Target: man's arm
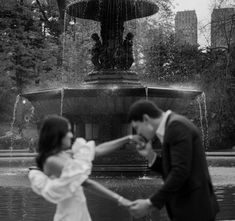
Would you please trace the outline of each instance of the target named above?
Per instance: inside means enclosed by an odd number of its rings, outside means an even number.
[[[168,174],[164,184],[150,199],[153,205],[159,208],[159,209],[163,207],[166,201],[170,200],[173,195],[179,191],[182,186],[183,186],[190,175],[192,158],[192,134],[187,126],[180,122],[174,122],[169,125],[168,131],[166,139],[169,143],[170,159],[170,166],[171,168],[169,174]]]
[[[149,163],[149,165],[150,169],[162,175],[163,174],[162,161],[162,157],[159,153],[155,153],[155,156],[153,161],[151,162],[153,163]]]
[[[146,158],[147,162],[148,160],[148,165],[152,170],[161,174],[162,174],[162,158],[160,154],[155,152],[152,147],[152,143],[150,142],[149,142],[143,146],[145,147],[136,145],[137,150],[139,153],[141,155]]]

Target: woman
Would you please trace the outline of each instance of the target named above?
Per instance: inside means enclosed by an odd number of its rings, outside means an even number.
[[[36,161],[40,170],[31,170],[29,173],[29,178],[33,191],[42,196],[47,200],[53,203],[57,204],[56,212],[54,217],[54,221],[91,221],[91,219],[87,208],[85,194],[84,196],[83,187],[85,187],[95,191],[104,197],[116,202],[120,205],[127,207],[131,204],[131,202],[87,177],[91,174],[92,162],[95,155],[103,155],[115,150],[122,145],[130,141],[131,137],[127,136],[119,139],[101,144],[95,149],[95,144],[93,141],[87,142],[81,138],[77,138],[72,146],[70,150],[72,135],[70,122],[65,118],[57,116],[51,116],[45,120],[40,131],[38,154]]]

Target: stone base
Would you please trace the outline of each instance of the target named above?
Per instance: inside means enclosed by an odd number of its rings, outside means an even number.
[[[128,71],[120,70],[102,70],[98,71],[93,71],[88,74],[85,80],[85,83],[89,85],[90,84],[102,85],[115,84],[125,85],[132,86],[132,85],[137,86],[141,86],[140,82],[136,73],[137,72],[126,70]]]

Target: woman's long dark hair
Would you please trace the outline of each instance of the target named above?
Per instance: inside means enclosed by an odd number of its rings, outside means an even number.
[[[43,122],[40,130],[38,146],[38,155],[36,159],[37,166],[42,170],[43,170],[43,166],[47,158],[50,156],[60,152],[61,150],[61,142],[69,130],[69,122],[66,118],[54,115],[46,117]]]

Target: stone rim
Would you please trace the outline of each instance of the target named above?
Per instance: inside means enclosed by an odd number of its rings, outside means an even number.
[[[97,21],[101,21],[107,19],[116,19],[124,21],[150,16],[158,12],[159,8],[153,1],[149,0],[111,0],[113,1],[107,0],[75,0],[68,3],[66,7],[66,11],[70,16],[85,19]],[[114,4],[110,4],[111,1]]]

